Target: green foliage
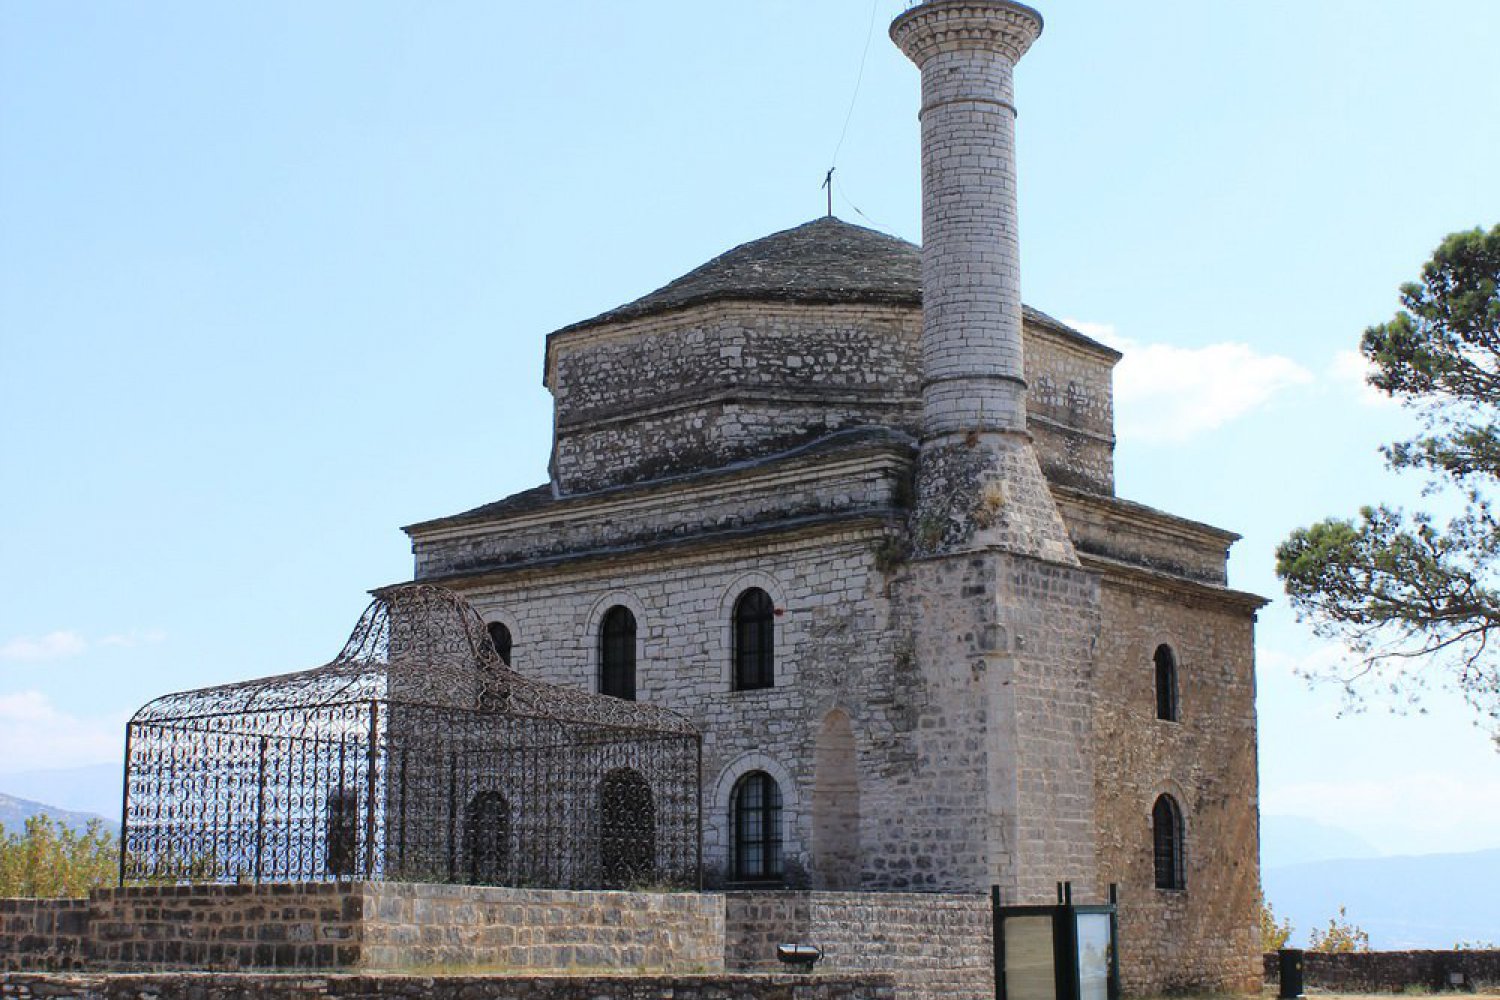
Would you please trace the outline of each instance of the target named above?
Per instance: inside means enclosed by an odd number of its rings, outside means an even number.
[[[1492,941],[1482,940],[1470,941],[1466,940],[1457,942],[1453,945],[1453,950],[1463,951],[1468,950],[1500,950],[1500,945]]]
[[[23,834],[8,834],[0,825],[0,897],[82,897],[91,889],[113,883],[118,874],[118,843],[98,820],[91,821],[82,833],[56,823],[48,816],[38,815],[27,820]]]
[[[1330,919],[1327,929],[1313,929],[1310,936],[1309,950],[1317,952],[1340,953],[1367,952],[1371,950],[1368,933],[1348,920],[1345,907],[1340,906],[1337,917]]]
[[[1260,936],[1262,952],[1273,952],[1285,948],[1294,930],[1289,919],[1278,920],[1270,904],[1261,893],[1260,898]]]
[[[1417,470],[1429,476],[1428,491],[1449,490],[1458,512],[1443,523],[1430,512],[1407,513],[1387,506],[1364,507],[1356,519],[1329,519],[1294,532],[1277,550],[1277,571],[1300,618],[1311,622],[1317,635],[1345,642],[1361,660],[1358,671],[1339,678],[1353,694],[1355,681],[1378,673],[1395,693],[1411,696],[1422,686],[1423,668],[1437,668],[1500,732],[1500,668],[1489,645],[1500,638],[1500,592],[1495,585],[1500,532],[1491,501],[1500,476],[1500,226],[1449,235],[1423,269],[1421,281],[1401,287],[1402,310],[1389,322],[1366,329],[1360,348],[1372,365],[1370,384],[1411,407],[1420,417],[1421,434],[1383,449],[1392,470]]]

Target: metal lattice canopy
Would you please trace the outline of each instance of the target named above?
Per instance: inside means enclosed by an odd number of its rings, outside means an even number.
[[[144,706],[128,724],[121,881],[308,881],[347,879],[465,882],[570,888],[699,884],[701,870],[700,735],[687,719],[661,708],[544,683],[523,676],[501,661],[477,612],[457,595],[438,587],[410,584],[379,590],[336,660],[316,669],[164,696]]]

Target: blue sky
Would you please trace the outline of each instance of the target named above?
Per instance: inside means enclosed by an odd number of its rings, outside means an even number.
[[[463,509],[543,482],[551,418],[540,358],[546,332],[643,294],[731,246],[822,214],[821,180],[834,154],[869,37],[861,87],[837,161],[838,215],[918,240],[917,73],[884,37],[896,1],[864,0],[738,4],[59,3],[13,0],[0,8],[0,557],[0,773],[117,757],[124,717],[163,691],[315,665],[335,654],[373,586],[410,577],[410,552],[397,526]],[[1230,569],[1235,586],[1277,597],[1270,553],[1292,527],[1378,499],[1415,500],[1419,484],[1387,475],[1375,448],[1409,428],[1409,416],[1364,392],[1352,349],[1446,232],[1500,221],[1500,6],[1487,2],[1151,3],[1072,0],[1044,5],[1048,29],[1018,70],[1024,298],[1128,349],[1117,375],[1121,495],[1242,532]],[[1389,853],[1500,847],[1500,756],[1453,695],[1434,689],[1422,715],[1339,718],[1336,692],[1308,689],[1291,672],[1338,656],[1294,623],[1281,600],[1264,612],[1259,635],[1262,808],[1347,828]]]

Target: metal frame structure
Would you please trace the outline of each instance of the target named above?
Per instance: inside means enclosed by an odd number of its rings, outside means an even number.
[[[702,881],[701,735],[688,720],[665,709],[538,682],[513,671],[500,658],[478,613],[460,597],[440,587],[411,584],[378,590],[337,659],[312,670],[169,695],[144,705],[127,725],[120,882],[126,883],[369,880],[474,883],[556,888],[697,887]]]

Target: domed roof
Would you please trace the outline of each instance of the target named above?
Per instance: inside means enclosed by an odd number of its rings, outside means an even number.
[[[921,247],[902,239],[828,216],[735,247],[659,289],[629,303],[555,331],[551,336],[685,308],[707,302],[728,300],[781,301],[815,304],[863,303],[920,307],[921,301]],[[1061,333],[1118,359],[1118,353],[1037,309],[1023,305],[1024,320]]]
[[[556,332],[566,332],[682,308],[714,300],[788,301],[810,303],[866,303],[918,305],[921,299],[921,248],[904,240],[828,216],[737,246],[646,296]]]

